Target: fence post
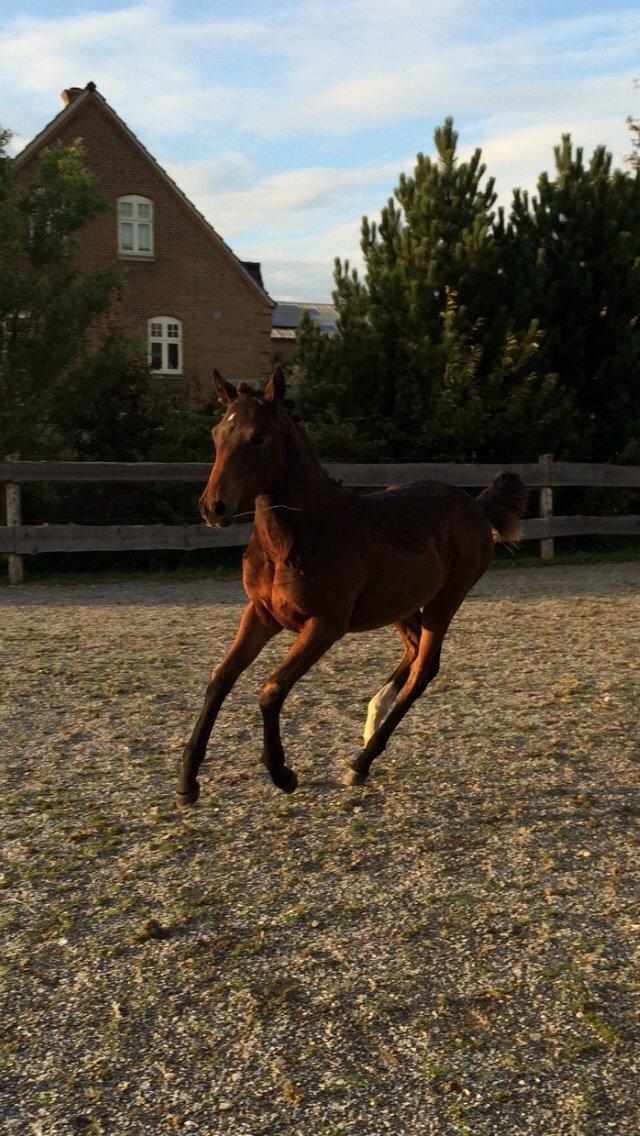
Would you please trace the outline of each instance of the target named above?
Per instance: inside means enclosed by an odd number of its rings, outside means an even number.
[[[553,515],[553,490],[550,484],[540,486],[539,495],[540,519],[550,519]],[[540,540],[540,553],[543,561],[552,561],[554,554],[554,542],[553,538],[544,538]],[[551,477],[551,464],[553,461],[553,454],[546,454],[539,457],[539,463],[545,465],[548,479],[550,483]]]
[[[10,527],[21,526],[21,501],[19,484],[12,482],[7,482],[5,488],[6,516],[6,524]],[[8,573],[10,585],[22,585],[24,581],[23,562],[23,557],[16,553],[8,552]],[[8,455],[6,460],[10,461],[14,459],[15,455]]]

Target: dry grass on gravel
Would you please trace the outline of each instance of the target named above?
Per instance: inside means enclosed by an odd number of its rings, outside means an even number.
[[[364,790],[345,790],[339,778],[357,748],[368,699],[398,656],[399,640],[389,631],[343,640],[298,687],[286,705],[286,739],[302,787],[289,799],[268,785],[258,764],[259,730],[256,691],[285,644],[277,639],[238,686],[217,723],[197,810],[182,815],[172,805],[171,792],[180,750],[198,709],[209,661],[221,655],[239,617],[237,585],[216,583],[27,589],[2,594],[2,959],[5,1028],[0,1058],[5,1132],[59,1136],[80,1132],[125,1136],[184,1132],[236,1136],[384,1136],[489,1136],[636,1136],[640,1128],[640,752],[638,748],[638,565],[490,573],[458,616],[445,646],[441,677],[402,725]]]

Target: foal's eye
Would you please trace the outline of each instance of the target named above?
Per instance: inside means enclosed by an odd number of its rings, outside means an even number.
[[[256,432],[249,438],[250,444],[257,445],[262,444],[266,439],[267,435],[264,433]]]

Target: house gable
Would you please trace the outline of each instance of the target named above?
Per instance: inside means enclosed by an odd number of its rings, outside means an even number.
[[[97,89],[94,83],[89,82],[84,89],[74,88],[64,91],[62,96],[66,103],[62,111],[48,124],[34,138],[16,157],[15,164],[17,170],[27,166],[37,155],[42,148],[59,140],[69,141],[69,131],[84,110],[92,104],[104,113],[155,171],[159,178],[184,206],[219,250],[223,251],[253,289],[259,292],[261,299],[267,298],[271,307],[275,309],[275,302],[268,295],[262,283],[259,268],[253,261],[246,265],[234,253],[218,233],[115,111]]]
[[[118,259],[124,269],[124,281],[114,315],[117,325],[132,332],[146,347],[151,364],[156,359],[170,360],[169,351],[153,346],[158,324],[164,321],[180,339],[180,365],[175,375],[162,365],[155,381],[170,383],[169,390],[191,388],[194,403],[209,400],[212,367],[216,367],[230,379],[257,380],[269,373],[271,353],[270,332],[274,304],[262,286],[257,265],[242,263],[96,90],[88,88],[75,92],[61,113],[30,143],[16,160],[17,176],[28,178],[42,148],[59,142],[69,145],[81,137],[87,165],[96,177],[109,209],[89,222],[78,235],[85,266],[92,271]],[[151,202],[154,222],[154,247],[143,255],[118,251],[118,201],[124,197]]]

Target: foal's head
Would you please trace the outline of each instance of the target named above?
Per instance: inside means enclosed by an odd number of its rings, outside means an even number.
[[[286,395],[286,381],[282,368],[277,367],[260,395],[241,382],[237,388],[214,371],[214,382],[219,401],[228,409],[212,432],[215,448],[215,463],[200,501],[200,512],[208,527],[228,526],[238,512],[251,509],[257,496],[270,490],[284,472],[286,460],[285,440],[283,427],[288,415],[280,410]]]

